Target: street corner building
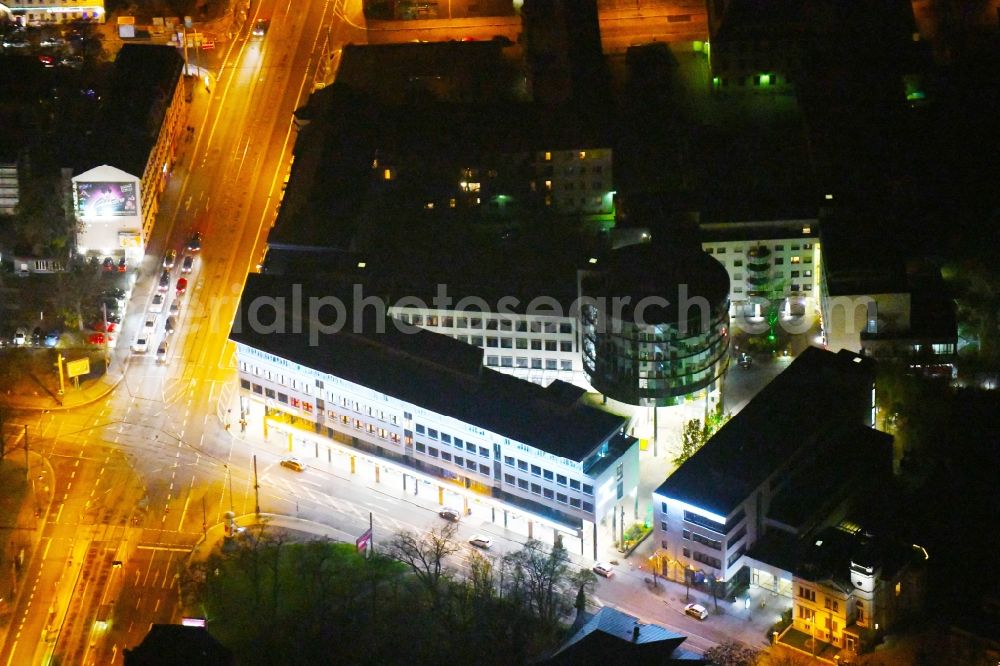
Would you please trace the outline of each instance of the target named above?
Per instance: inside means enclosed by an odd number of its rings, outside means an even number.
[[[350,455],[352,471],[381,483],[402,483],[406,492],[435,492],[439,503],[459,502],[467,509],[472,501],[488,507],[496,524],[549,543],[561,540],[568,549],[595,557],[610,533],[597,527],[619,513],[638,514],[639,442],[627,434],[628,419],[584,404],[585,390],[557,379],[545,387],[483,367],[481,349],[388,317],[370,307],[354,311],[351,294],[337,294],[331,285],[253,273],[247,280],[230,339],[236,343],[241,395],[247,420],[262,423],[267,438],[279,449],[326,457]],[[344,304],[343,313],[360,312],[359,318],[348,316],[338,331],[329,326],[318,332],[320,318],[329,325],[334,319],[332,306],[312,318],[309,313],[320,298]]]

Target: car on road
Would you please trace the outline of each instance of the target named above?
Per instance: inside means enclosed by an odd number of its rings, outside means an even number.
[[[614,571],[610,564],[602,562],[597,562],[592,569],[594,573],[606,578],[610,578],[614,576]]]
[[[59,64],[61,66],[76,69],[82,68],[84,64],[84,58],[79,55],[67,55],[60,59]]]
[[[171,269],[174,267],[177,255],[176,250],[170,249],[166,254],[163,261],[163,267],[166,269]]]
[[[179,315],[180,306],[179,299],[175,299],[171,303],[169,309],[169,315],[172,317]]]
[[[170,279],[170,274],[169,270],[164,270],[161,275],[157,287],[158,291],[163,292],[167,291],[169,289]]]
[[[281,460],[280,462],[280,466],[290,469],[294,471],[304,471],[305,467],[303,463],[297,458],[293,457],[289,457]]]
[[[161,342],[156,352],[156,363],[161,364],[166,363],[167,358],[168,344],[167,340],[165,339],[161,341]]]
[[[492,539],[481,534],[477,534],[469,539],[468,543],[478,548],[483,549],[490,549],[492,543]]]
[[[140,335],[135,341],[132,346],[132,351],[135,353],[146,353],[148,349],[148,338],[144,335],[140,334]]]
[[[142,334],[147,336],[152,334],[155,330],[158,317],[154,314],[150,314],[146,316],[144,321]]]
[[[88,343],[92,345],[103,345],[106,343],[108,336],[104,333],[100,332],[96,332],[91,334],[88,338]]]
[[[266,18],[261,18],[256,21],[253,27],[252,32],[253,36],[258,37],[263,37],[266,33],[268,29],[270,21]]]
[[[176,327],[176,319],[172,316],[168,316],[165,322],[165,331],[167,335],[171,335],[175,331]]]
[[[46,334],[44,342],[45,346],[50,348],[55,347],[58,345],[61,335],[60,331],[54,330]]]
[[[751,366],[753,361],[752,357],[749,353],[745,352],[741,352],[738,357],[738,364],[744,369],[749,369]]]
[[[186,255],[182,261],[181,272],[184,273],[190,273],[192,270],[194,257],[190,255]]]
[[[156,293],[153,298],[149,308],[149,312],[156,313],[162,312],[165,300],[164,294]]]
[[[458,510],[451,508],[446,507],[441,509],[438,513],[440,517],[451,522],[460,522],[461,514]]]
[[[186,249],[190,252],[199,252],[201,248],[202,239],[202,235],[200,231],[195,231],[191,236],[187,244]]]
[[[187,279],[182,277],[177,280],[176,285],[176,294],[179,295],[185,293],[188,283]]]
[[[690,603],[684,606],[684,613],[699,620],[705,620],[708,616],[708,612],[704,607],[699,604],[694,603]]]
[[[26,344],[27,340],[27,331],[23,328],[17,328],[12,340],[15,346],[22,346]]]

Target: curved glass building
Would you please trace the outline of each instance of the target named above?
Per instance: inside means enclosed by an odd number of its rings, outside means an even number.
[[[687,396],[714,384],[725,372],[729,356],[729,277],[724,267],[711,256],[701,251],[660,247],[644,243],[613,251],[604,266],[580,273],[581,350],[584,370],[595,390],[612,399],[632,405],[663,406],[678,404]]]

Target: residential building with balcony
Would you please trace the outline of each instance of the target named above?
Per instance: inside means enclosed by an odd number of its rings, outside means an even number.
[[[730,281],[731,315],[742,318],[758,318],[766,316],[771,306],[787,316],[811,314],[819,310],[821,259],[818,221],[814,219],[790,220],[727,222],[708,222],[699,224],[702,248],[726,268]]]
[[[770,555],[751,557],[753,549],[770,534],[794,540],[820,527],[838,522],[868,486],[870,476],[891,475],[891,437],[872,429],[874,418],[874,362],[844,350],[837,354],[810,346],[655,490],[653,496],[657,551],[664,575],[677,580],[723,585],[727,591],[742,583],[756,584],[788,596],[791,586],[787,566],[772,566]]]
[[[351,290],[334,291],[329,284],[252,273],[247,279],[231,338],[236,344],[240,389],[252,418],[262,418],[265,430],[284,449],[298,445],[336,447],[369,457],[377,465],[390,465],[415,481],[437,486],[441,498],[453,494],[466,504],[474,500],[493,507],[493,519],[507,526],[516,519],[525,525],[529,536],[550,540],[561,537],[568,547],[595,557],[606,535],[596,527],[620,510],[638,511],[638,440],[625,434],[627,419],[584,404],[584,390],[556,380],[545,388],[483,367],[480,349],[362,307],[358,319]],[[350,330],[332,328],[327,320],[333,308],[321,315],[312,309],[318,298],[337,298],[351,315]]]
[[[581,342],[584,370],[592,386],[603,395],[623,403],[658,407],[677,404],[687,396],[703,389],[714,389],[725,373],[729,356],[729,293],[728,276],[719,262],[702,252],[644,243],[616,249],[603,261],[596,261],[591,268],[580,272],[580,296]]]

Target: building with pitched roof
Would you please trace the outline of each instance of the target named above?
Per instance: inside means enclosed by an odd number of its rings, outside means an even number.
[[[539,662],[545,664],[575,666],[586,665],[603,666],[613,663],[626,663],[637,666],[674,666],[708,664],[706,660],[682,647],[686,637],[655,624],[644,624],[635,617],[609,606],[604,606],[595,614],[550,657]]]

